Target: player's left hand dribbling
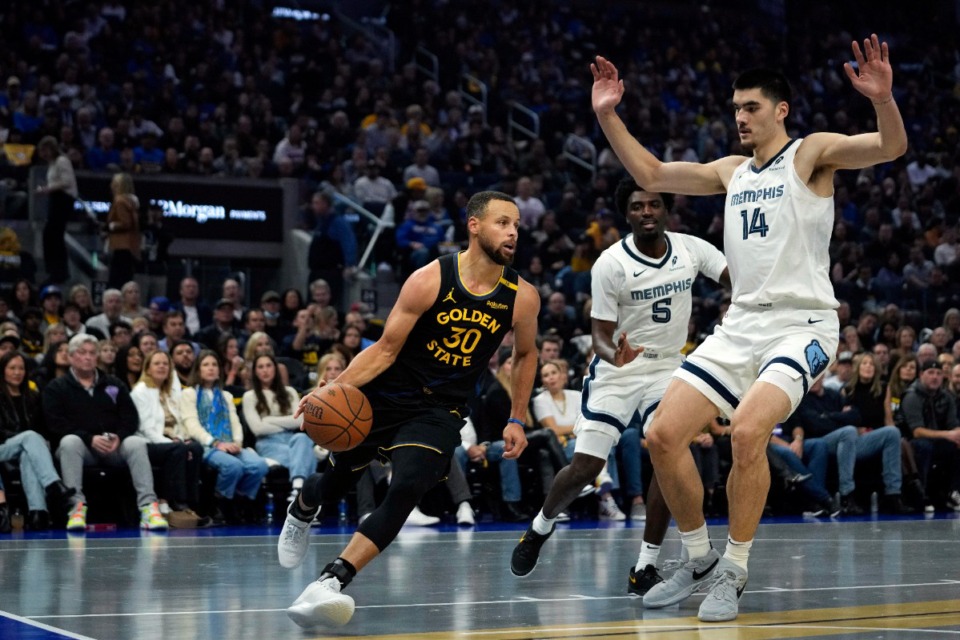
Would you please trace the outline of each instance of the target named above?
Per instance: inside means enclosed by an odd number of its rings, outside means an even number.
[[[510,422],[503,431],[504,449],[503,457],[509,459],[515,459],[519,457],[527,445],[527,439],[521,426]]]
[[[304,395],[300,400],[293,416],[294,419],[299,418],[303,413],[308,398],[310,394],[315,394],[321,388],[327,384],[326,381],[321,379],[316,387],[309,393]],[[303,426],[301,423],[300,429],[302,432]]]

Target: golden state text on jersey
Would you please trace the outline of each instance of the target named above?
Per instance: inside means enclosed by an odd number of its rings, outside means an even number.
[[[488,292],[471,292],[462,282],[459,275],[459,253],[439,258],[441,274],[440,288],[435,302],[417,321],[393,365],[365,387],[363,391],[376,393],[382,398],[404,405],[418,403],[461,407],[475,391],[476,382],[513,324],[513,312],[519,277],[515,270],[505,266],[496,285]]]

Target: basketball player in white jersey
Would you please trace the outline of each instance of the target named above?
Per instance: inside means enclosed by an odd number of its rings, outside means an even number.
[[[724,246],[733,286],[732,304],[722,324],[687,360],[670,384],[646,434],[654,468],[690,560],[669,579],[648,590],[643,605],[656,608],[676,603],[702,588],[711,588],[698,612],[702,621],[726,621],[737,617],[739,600],[747,581],[747,558],[770,484],[765,450],[774,426],[793,411],[810,385],[824,373],[837,348],[839,324],[829,275],[828,245],[834,220],[833,178],[838,169],[857,169],[899,158],[907,148],[906,132],[892,93],[892,74],[887,45],[873,35],[861,46],[851,43],[856,65],[843,65],[853,87],[873,103],[879,131],[852,136],[822,132],[791,141],[784,125],[789,112],[790,88],[782,73],[766,70],[747,71],[735,80],[732,102],[741,143],[753,156],[726,157],[707,164],[659,161],[631,136],[615,111],[625,89],[613,64],[599,56],[594,65],[593,107],[608,140],[630,174],[647,190],[698,195],[726,193]],[[726,487],[730,503],[729,538],[722,558],[711,547],[702,510],[702,484],[687,446],[701,426],[718,413],[731,418],[733,463]]]
[[[605,250],[592,268],[592,336],[595,355],[584,381],[581,412],[575,427],[576,449],[570,464],[558,473],[542,508],[514,550],[511,560],[511,572],[520,577],[528,575],[536,566],[542,545],[553,534],[556,518],[601,471],[610,452],[638,412],[644,426],[662,398],[674,371],[680,366],[692,308],[692,285],[699,273],[730,286],[724,254],[701,238],[665,231],[672,195],[645,191],[630,178],[619,183],[614,200],[632,229],[632,234]],[[636,566],[629,569],[628,593],[642,597],[649,588],[662,581],[656,566],[660,548],[671,517],[654,478],[648,492],[647,512],[642,549]]]

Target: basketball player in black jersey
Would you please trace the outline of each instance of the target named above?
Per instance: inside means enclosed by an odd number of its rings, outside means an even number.
[[[537,367],[536,335],[540,301],[538,292],[510,267],[516,249],[519,212],[514,200],[503,193],[488,191],[474,195],[467,204],[468,250],[439,258],[413,273],[403,286],[380,339],[357,356],[335,382],[354,384],[366,394],[374,409],[373,427],[368,438],[355,449],[331,455],[331,468],[306,480],[298,499],[291,504],[277,547],[280,564],[288,569],[301,565],[308,546],[309,526],[321,504],[334,504],[353,486],[367,464],[377,456],[391,458],[394,474],[384,502],[361,524],[340,556],[325,566],[318,580],[308,586],[286,613],[303,628],[324,623],[343,625],[353,616],[354,600],[341,592],[356,574],[390,544],[421,497],[446,475],[467,412],[465,407],[479,376],[511,327],[514,333],[511,417],[503,430],[506,458],[517,458],[526,446],[523,425]]]

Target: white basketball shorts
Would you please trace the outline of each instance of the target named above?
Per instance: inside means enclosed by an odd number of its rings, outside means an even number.
[[[628,365],[618,368],[595,357],[588,368],[581,399],[581,412],[574,429],[576,436],[575,451],[606,459],[610,451],[618,442],[621,434],[639,414],[644,430],[663,396],[674,372],[683,362],[683,357],[678,354],[667,358],[640,357]]]
[[[730,418],[747,391],[758,379],[775,384],[788,395],[793,412],[814,381],[823,375],[836,353],[839,340],[839,321],[835,311],[783,309],[757,310],[731,306],[721,325],[687,359],[674,375],[695,387],[716,405],[724,416]],[[763,378],[767,371],[784,374]]]

